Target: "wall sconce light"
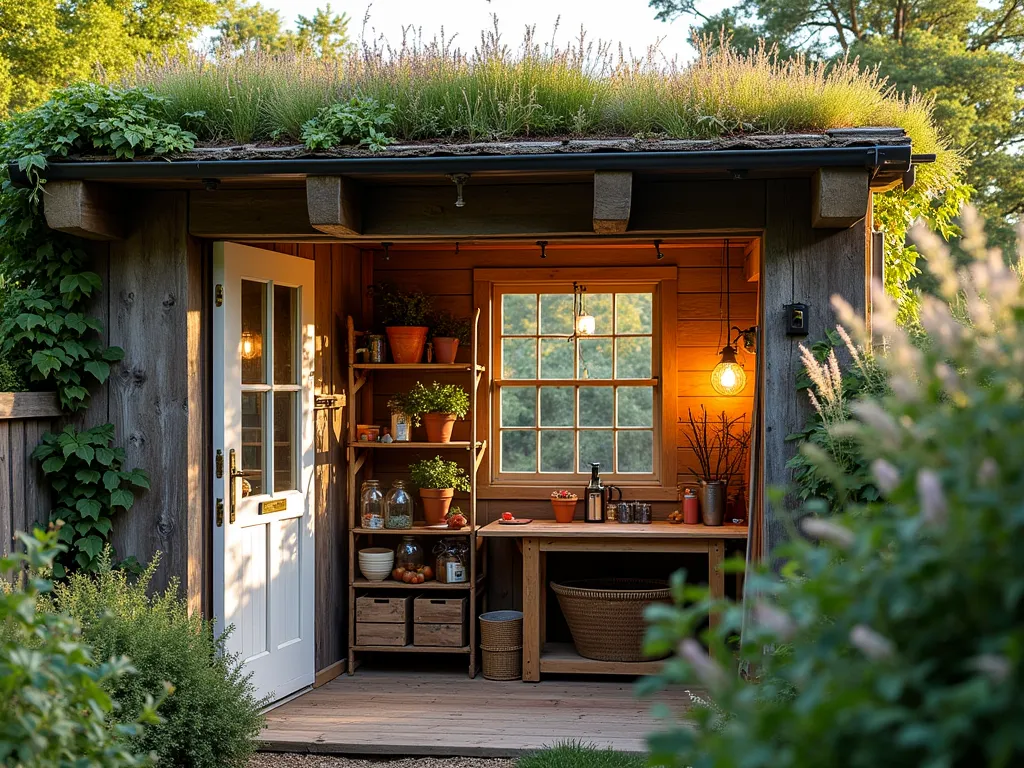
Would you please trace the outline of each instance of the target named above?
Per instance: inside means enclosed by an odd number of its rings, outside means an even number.
[[[241,337],[241,355],[243,360],[250,361],[262,357],[262,335],[251,331],[243,331]]]
[[[593,335],[596,330],[596,321],[595,317],[587,313],[585,299],[586,287],[573,282],[574,296],[574,336],[586,336]]]

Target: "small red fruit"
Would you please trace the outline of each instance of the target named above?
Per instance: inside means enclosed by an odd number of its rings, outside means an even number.
[[[507,511],[502,513],[502,520],[507,521],[511,521],[515,519],[513,514]]]

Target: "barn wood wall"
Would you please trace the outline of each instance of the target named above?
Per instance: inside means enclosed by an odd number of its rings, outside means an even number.
[[[31,453],[40,442],[44,434],[60,427],[59,410],[56,405],[56,397],[49,398],[43,393],[0,394],[0,557],[7,556],[15,547],[14,536],[15,532],[31,532],[37,523],[46,526],[51,505],[50,496],[37,461],[31,461]]]

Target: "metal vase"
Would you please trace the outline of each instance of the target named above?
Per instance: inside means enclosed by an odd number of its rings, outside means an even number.
[[[701,481],[699,494],[703,523],[707,526],[722,526],[724,521],[726,498],[726,489],[723,481]]]

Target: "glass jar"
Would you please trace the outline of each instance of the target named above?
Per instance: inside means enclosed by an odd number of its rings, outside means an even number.
[[[436,578],[439,583],[466,583],[469,579],[469,570],[468,566],[469,550],[468,541],[464,538],[448,538],[443,540],[433,549],[436,556]]]
[[[413,500],[406,488],[404,481],[400,480],[395,480],[385,499],[384,510],[385,519],[384,526],[389,529],[408,529],[412,527],[413,519]]]
[[[424,552],[414,536],[403,536],[399,544],[396,549],[395,568],[401,568],[407,571],[422,571],[424,564]]]
[[[362,483],[360,497],[361,527],[365,529],[384,529],[384,496],[380,488],[379,481],[375,480],[367,480]]]

